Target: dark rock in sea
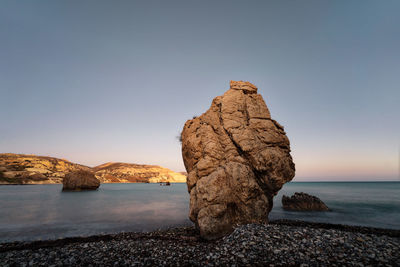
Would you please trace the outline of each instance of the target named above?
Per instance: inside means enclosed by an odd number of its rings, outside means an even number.
[[[296,192],[293,196],[289,197],[285,195],[283,195],[282,200],[283,209],[291,211],[329,211],[329,209],[325,204],[325,203],[318,198],[319,197],[314,196],[301,192],[302,193]]]
[[[72,172],[71,172],[65,175],[64,179],[63,180],[63,191],[72,191],[91,190],[95,190],[100,186],[100,182],[95,176],[92,172],[84,170],[80,170]]]
[[[290,152],[290,144],[283,127],[277,122],[271,118],[270,113],[261,95],[257,93],[258,88],[249,82],[237,81],[231,81],[229,90],[222,95],[214,98],[210,108],[205,113],[186,122],[181,135],[183,160],[188,173],[187,184],[190,195],[190,218],[198,228],[202,237],[206,239],[216,239],[233,231],[235,225],[251,223],[263,223],[268,222],[268,214],[272,207],[273,198],[283,185],[295,176],[295,167]]]

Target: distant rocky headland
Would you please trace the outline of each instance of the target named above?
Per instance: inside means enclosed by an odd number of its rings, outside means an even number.
[[[101,183],[157,183],[161,182],[182,183],[186,182],[186,174],[175,172],[166,168],[154,165],[145,165],[126,163],[107,163],[94,167],[90,167],[68,161],[68,160],[44,156],[29,155],[8,153],[0,153],[0,184],[55,184],[62,183],[63,179],[67,173],[79,170],[92,171]]]

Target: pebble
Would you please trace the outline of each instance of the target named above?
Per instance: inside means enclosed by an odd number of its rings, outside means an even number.
[[[0,266],[286,266],[290,265],[299,266],[400,266],[400,237],[340,230],[300,226],[292,226],[276,224],[250,224],[237,227],[231,234],[216,241],[205,241],[200,238],[197,231],[191,227],[174,228],[146,233],[123,233],[109,236],[101,240],[89,241],[59,242],[51,246],[34,247],[33,243],[22,244],[16,243],[0,244]],[[27,245],[22,250],[18,245]]]

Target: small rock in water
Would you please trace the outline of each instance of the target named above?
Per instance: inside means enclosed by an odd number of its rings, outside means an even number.
[[[282,196],[282,205],[283,209],[291,211],[329,211],[329,209],[319,198],[302,192],[300,193],[296,192],[293,196],[289,197],[285,195]]]
[[[100,186],[100,182],[95,176],[93,172],[85,170],[78,170],[66,174],[64,178],[63,179],[63,191],[72,191],[91,190],[95,190]]]

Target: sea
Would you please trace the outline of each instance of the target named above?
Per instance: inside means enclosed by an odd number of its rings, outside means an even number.
[[[129,184],[102,184],[97,191],[73,192],[62,192],[62,185],[14,185],[0,186],[0,242],[25,241],[56,239],[67,237],[82,236],[126,232],[143,232],[172,227],[193,225],[188,218],[189,200],[186,184],[171,184],[171,186],[161,186],[157,184],[133,183]],[[274,206],[269,215],[269,220],[284,219],[375,227],[381,228],[400,229],[400,182],[290,182],[285,185],[274,198]],[[295,192],[304,192],[317,196],[327,204],[331,211],[327,212],[298,212],[286,211],[282,209],[281,201],[282,195],[291,195]]]

